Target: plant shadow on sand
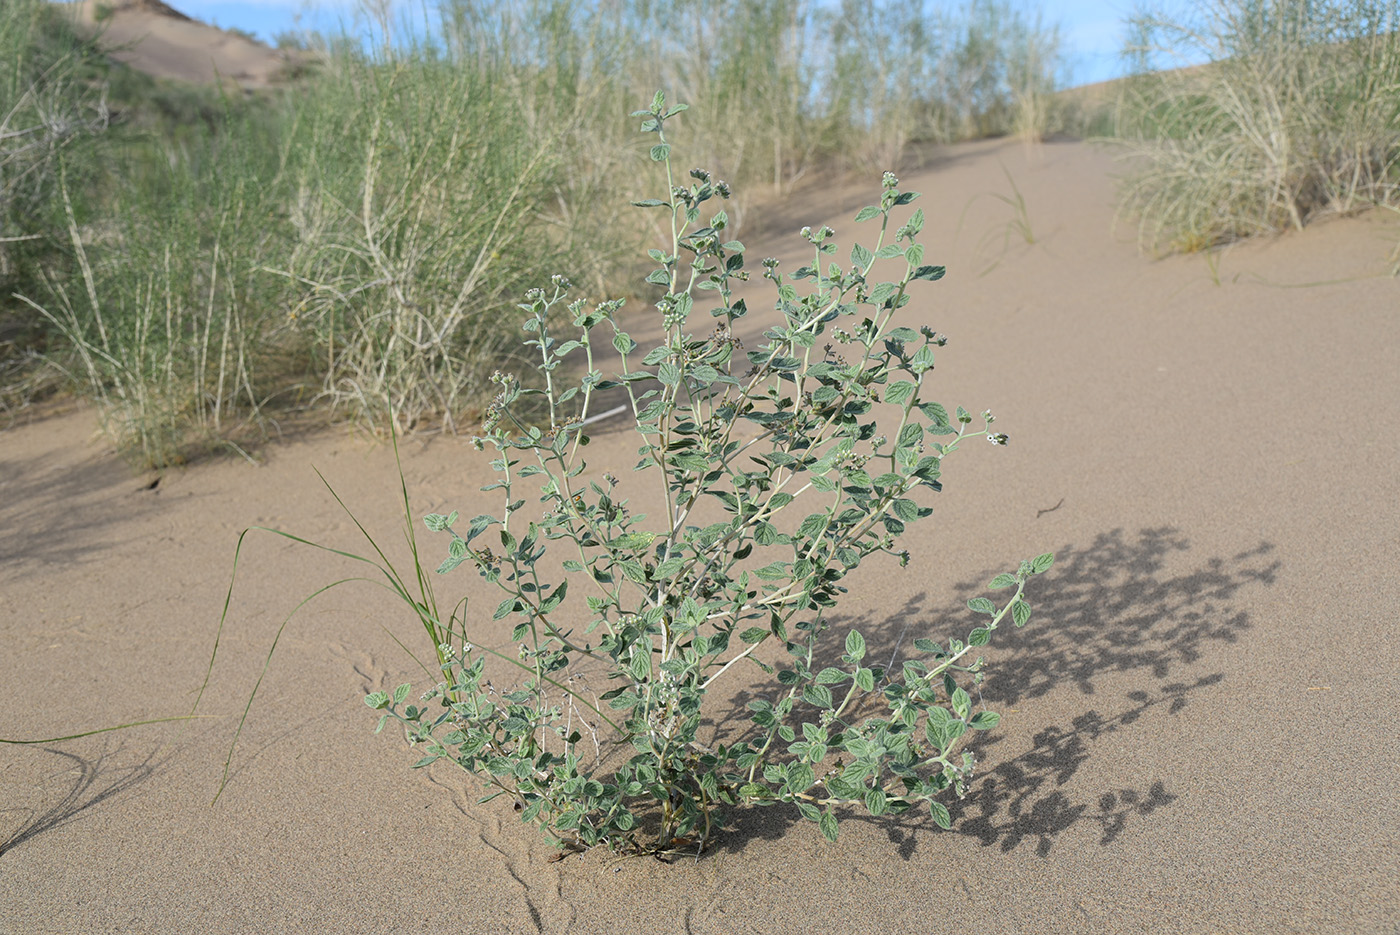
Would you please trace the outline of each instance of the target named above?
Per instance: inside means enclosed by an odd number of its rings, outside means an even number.
[[[59,567],[68,569],[96,561],[120,540],[107,528],[158,507],[149,487],[149,479],[136,478],[122,463],[107,455],[84,452],[81,460],[69,459],[66,452],[46,452],[24,456],[10,450],[0,460],[0,581],[15,580],[37,571]],[[99,508],[120,500],[121,510],[106,510]],[[73,548],[74,541],[82,541],[82,548]]]
[[[50,778],[72,776],[56,799],[46,791],[38,793],[53,804],[34,807],[14,806],[0,808],[0,815],[18,812],[27,813],[16,828],[7,832],[0,830],[0,855],[5,855],[31,839],[79,819],[85,813],[130,791],[156,774],[166,759],[157,757],[161,750],[157,747],[135,761],[122,756],[123,750],[120,746],[109,752],[105,745],[96,756],[88,757],[66,750],[44,746],[42,752],[68,761],[50,774]],[[36,786],[36,791],[48,783],[44,782]]]
[[[1070,783],[1098,742],[1150,717],[1175,716],[1201,691],[1224,681],[1225,672],[1183,676],[1179,671],[1208,661],[1214,646],[1234,643],[1252,624],[1239,602],[1242,590],[1273,584],[1281,566],[1269,543],[1185,567],[1168,556],[1190,550],[1190,542],[1176,529],[1151,527],[1131,536],[1120,529],[1100,535],[1089,545],[1068,544],[1056,550],[1056,566],[1029,596],[1035,611],[1027,628],[999,633],[988,648],[989,667],[981,701],[1000,713],[1024,704],[1022,718],[1035,716],[1031,703],[1057,688],[1074,685],[1083,695],[1100,695],[1099,682],[1114,673],[1130,673],[1141,686],[1117,700],[1075,716],[1068,723],[1047,725],[1034,734],[1031,748],[1016,755],[1000,748],[1013,741],[1002,729],[978,735],[967,746],[989,770],[978,777],[964,800],[949,803],[954,832],[1009,851],[1033,841],[1038,856],[1048,856],[1057,835],[1087,820],[1100,825],[1102,845],[1114,842],[1131,823],[1173,803],[1172,777],[1143,777],[1087,795]],[[930,608],[923,593],[913,597],[899,614],[885,620],[839,615],[831,617],[831,634],[860,627],[875,660],[897,666],[916,636],[945,637],[970,628],[972,616],[962,604]],[[781,838],[799,819],[791,809],[779,807],[735,811],[718,847],[739,851],[751,838]],[[937,831],[924,808],[903,816],[874,818],[851,813],[842,820],[874,822],[885,829],[905,860],[912,859],[920,841]],[[745,704],[757,696],[740,692],[715,727],[727,735],[748,726]],[[962,598],[979,596],[996,569],[955,587]],[[831,656],[815,667],[836,663],[841,639],[831,639]]]

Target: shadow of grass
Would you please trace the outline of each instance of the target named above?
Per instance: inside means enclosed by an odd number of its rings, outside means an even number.
[[[67,761],[67,765],[51,775],[57,776],[70,774],[72,778],[56,801],[41,810],[30,810],[19,808],[3,808],[0,812],[25,811],[30,812],[16,829],[0,838],[0,855],[4,855],[33,838],[76,820],[85,813],[129,791],[154,775],[165,762],[157,759],[158,749],[146,754],[140,761],[127,765],[115,765],[122,751],[120,747],[110,753],[104,748],[102,753],[90,758],[65,750],[45,747],[44,752]]]

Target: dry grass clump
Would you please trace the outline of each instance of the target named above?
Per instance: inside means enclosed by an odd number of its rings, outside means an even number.
[[[1145,14],[1135,17],[1137,73],[1125,83],[1116,118],[1115,141],[1136,159],[1122,190],[1124,209],[1138,218],[1140,241],[1150,249],[1198,250],[1241,237],[1301,227],[1314,217],[1400,201],[1400,4],[1394,0],[1197,0],[1185,15]],[[1196,67],[1160,71],[1173,61],[1206,63]]]
[[[294,302],[285,312],[286,322],[306,344],[320,399],[382,430],[395,418],[400,431],[435,423],[449,430],[479,401],[518,330],[516,304],[543,270],[568,266],[575,252],[588,252],[575,230],[552,230],[541,218],[559,197],[566,125],[530,123],[509,81],[474,63],[455,63],[422,49],[406,62],[374,67],[349,57],[330,62],[296,107],[299,125],[285,136],[289,148],[282,172],[288,200],[283,248],[263,262],[261,271],[284,282]]]
[[[96,51],[65,32],[61,15],[50,4],[17,0],[0,4],[0,412],[17,408],[51,383],[34,364],[45,328],[5,300],[12,292],[29,290],[37,285],[39,265],[58,260],[50,232],[62,229],[62,214],[56,192],[60,160],[83,162],[89,157],[86,147],[109,127],[110,114],[103,91],[86,81]]]
[[[583,146],[585,166],[599,160],[603,141],[612,152],[632,150],[631,126],[617,118],[660,87],[692,104],[675,140],[700,163],[745,191],[761,186],[781,193],[819,161],[834,159],[866,169],[890,169],[911,140],[949,141],[1009,134],[1039,136],[1056,128],[1057,113],[1052,94],[1062,81],[1064,62],[1058,30],[1037,12],[1007,0],[968,0],[956,6],[928,2],[777,0],[633,0],[612,4],[562,4],[554,0],[513,0],[502,4],[457,0],[443,5],[451,53],[499,61],[532,101],[546,85],[555,103],[585,100],[581,125],[594,144]]]

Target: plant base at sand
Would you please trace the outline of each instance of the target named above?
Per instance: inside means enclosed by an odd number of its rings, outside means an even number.
[[[927,807],[937,825],[950,825],[944,796],[964,794],[975,760],[959,747],[968,731],[993,727],[999,715],[973,705],[984,662],[976,653],[1008,615],[1019,627],[1031,614],[1022,589],[1054,560],[1047,553],[995,578],[988,587],[1011,592],[1000,605],[979,597],[968,608],[982,617],[964,639],[914,641],[919,654],[894,671],[870,663],[863,634],[849,630],[838,662],[821,665],[818,652],[849,574],[876,552],[907,564],[897,541],[906,528],[933,512],[915,497],[940,490],[941,463],[968,437],[1005,445],[990,413],[949,412],[923,395],[943,336],[895,324],[917,284],[941,279],[944,268],[924,263],[922,210],[901,210],[916,199],[887,172],[878,204],[861,209],[856,221],[877,223],[874,240],[837,262],[832,229],[803,229],[813,260],[787,277],[772,258],[761,262],[781,316],[760,347],[746,350],[733,329],[748,309],[730,288],[747,277],[743,244],[725,238],[727,184],[696,168],[678,185],[663,127],[678,112],[657,95],[642,127],[658,137],[650,155],[667,173],[667,197],[637,203],[664,216],[671,242],[648,253],[665,341],[643,353],[615,316],[622,303],[570,301],[564,279],[527,295],[526,343],[539,355],[542,389],[503,375],[478,443],[494,448],[501,515],[428,515],[427,528],[451,536],[442,575],[466,564],[502,593],[492,618],[513,621],[513,653],[483,647],[476,613],[437,617],[434,600],[411,602],[434,642],[444,678],[408,706],[409,685],[367,696],[366,704],[403,724],[424,765],[447,758],[474,774],[563,844],[650,851],[705,847],[724,808],[789,804],[835,839],[839,808],[860,807],[877,816]],[[641,445],[627,481],[583,463],[587,418],[599,392],[625,392]],[[772,690],[747,703],[751,727],[741,739],[710,735],[704,705],[717,682],[742,665],[773,675]],[[663,509],[650,518],[634,511],[630,494],[641,483],[655,484]],[[570,354],[584,357],[581,380],[560,386],[561,365]],[[583,670],[609,682],[598,695],[584,688]],[[707,296],[713,300],[703,333],[692,324]],[[564,550],[561,574],[542,561],[551,549]],[[596,358],[614,354],[616,374],[605,379]]]

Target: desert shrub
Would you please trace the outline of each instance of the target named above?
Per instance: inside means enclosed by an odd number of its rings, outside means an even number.
[[[0,409],[23,404],[42,381],[36,357],[45,347],[46,328],[32,311],[11,298],[12,293],[37,289],[41,268],[63,263],[64,223],[58,182],[64,163],[77,163],[68,171],[82,183],[90,180],[90,146],[109,126],[109,114],[101,87],[88,80],[99,56],[94,48],[74,34],[59,9],[40,0],[17,0],[0,5]]]
[[[116,444],[136,462],[158,468],[220,446],[240,450],[264,431],[269,400],[324,399],[352,418],[386,430],[390,402],[404,427],[446,423],[480,405],[492,364],[501,362],[511,329],[502,314],[522,288],[521,265],[553,264],[569,248],[587,254],[575,235],[556,236],[537,218],[558,194],[549,182],[564,149],[548,130],[522,126],[509,101],[497,97],[487,69],[435,60],[430,51],[411,50],[385,63],[348,51],[327,62],[327,74],[287,97],[248,101],[146,82],[123,82],[129,97],[144,87],[147,106],[124,122],[95,185],[66,184],[56,225],[68,265],[48,264],[18,300],[49,333],[45,359],[77,392],[94,400]]]
[[[156,158],[132,141],[115,157],[132,161],[118,170],[126,186],[103,202],[113,213],[81,224],[66,179],[61,186],[68,242],[77,272],[72,280],[47,272],[40,289],[19,299],[44,319],[58,338],[46,357],[80,393],[95,401],[103,426],[123,453],[143,467],[164,467],[216,447],[239,449],[258,433],[262,403],[274,388],[268,364],[286,341],[277,307],[287,300],[279,282],[258,270],[282,245],[275,186],[262,185],[278,158],[258,122],[238,119],[224,136],[210,137],[170,159],[162,148]]]
[[[269,164],[276,165],[277,145],[269,145],[266,116],[213,90],[156,81],[108,61],[94,42],[77,37],[62,8],[25,1],[0,7],[0,39],[14,55],[0,56],[6,70],[0,156],[0,400],[21,406],[39,388],[59,383],[97,403],[103,423],[121,450],[141,465],[162,466],[185,459],[205,442],[236,448],[265,393],[254,376],[262,368],[266,337],[252,319],[264,318],[278,300],[254,289],[249,276],[276,227],[267,225]]]
[[[1400,4],[1386,0],[1199,0],[1180,15],[1143,14],[1134,18],[1137,73],[1128,81],[1116,116],[1115,141],[1131,159],[1131,171],[1122,188],[1123,210],[1137,217],[1144,246],[1191,250],[1248,235],[1298,228],[1317,215],[1348,212],[1373,204],[1395,204],[1400,197]]]
[[[388,63],[342,55],[330,63],[298,103],[285,171],[293,232],[288,256],[276,260],[275,271],[298,285],[301,295],[291,312],[310,341],[322,397],[361,420],[384,429],[391,410],[405,429],[430,421],[448,426],[481,399],[493,366],[501,362],[512,328],[505,322],[530,268],[560,264],[576,241],[571,231],[555,238],[536,220],[552,201],[565,150],[549,127],[526,124],[485,62],[452,62],[424,47]]]
[[[1064,65],[1058,28],[1045,22],[1040,12],[1030,12],[1003,0],[970,0],[965,7],[944,13],[936,22],[940,41],[932,69],[934,85],[926,95],[931,138],[948,141],[1012,134],[1036,140],[1061,126],[1054,90],[1062,83]]]
[[[581,88],[609,107],[586,107],[588,136],[618,144],[616,102],[637,99],[646,87],[667,86],[696,103],[676,143],[735,184],[784,192],[818,162],[832,159],[864,169],[896,165],[908,141],[948,141],[1012,133],[1038,134],[1055,127],[1050,93],[1062,78],[1058,31],[1035,12],[1003,0],[974,0],[950,10],[927,3],[815,3],[804,0],[661,0],[597,5],[525,0],[493,5],[456,0],[443,5],[449,47],[478,56],[487,49],[519,74],[555,77],[566,71],[572,79],[556,86],[566,100],[577,100]],[[646,56],[626,55],[628,49],[649,49]]]
[[[18,0],[0,7],[0,226],[0,276],[5,276],[15,261],[10,257],[17,245],[36,238],[35,219],[48,217],[45,207],[56,193],[59,162],[64,149],[107,127],[107,113],[101,91],[86,85],[84,71],[95,51],[80,40],[47,4],[33,0]]]
[[[968,730],[992,728],[999,715],[974,708],[984,660],[976,654],[1008,616],[1020,627],[1031,615],[1023,587],[1054,560],[1047,553],[993,579],[991,590],[1015,589],[1000,606],[981,596],[967,605],[980,618],[964,639],[914,641],[919,654],[896,671],[873,662],[859,630],[844,633],[840,659],[823,665],[822,647],[848,576],[873,554],[908,563],[899,535],[933,511],[917,497],[941,489],[942,462],[971,437],[1005,445],[990,412],[949,411],[924,395],[942,335],[896,324],[913,288],[942,278],[945,269],[924,262],[922,210],[902,211],[917,198],[886,172],[878,201],[855,217],[879,228],[839,259],[832,229],[803,229],[813,261],[787,276],[772,258],[761,262],[781,317],[760,347],[745,349],[733,330],[748,308],[730,289],[749,275],[743,245],[727,236],[729,185],[701,169],[676,179],[665,125],[680,112],[657,93],[641,127],[658,138],[649,155],[666,170],[666,196],[637,203],[663,216],[671,232],[647,278],[666,332],[662,344],[644,351],[622,327],[619,302],[571,301],[564,276],[526,294],[524,327],[545,383],[538,390],[500,373],[478,443],[492,448],[502,512],[461,521],[457,513],[425,516],[427,529],[450,536],[440,576],[466,565],[501,593],[492,618],[514,621],[511,651],[485,646],[464,601],[444,618],[411,534],[415,565],[411,578],[400,577],[375,546],[383,572],[426,630],[444,678],[409,705],[409,684],[365,698],[424,752],[419,767],[444,759],[463,767],[561,845],[649,852],[705,849],[723,809],[788,804],[835,840],[839,808],[860,807],[877,816],[926,807],[937,825],[950,826],[944,796],[964,794],[976,763],[960,746]],[[581,459],[596,398],[620,390],[642,443],[632,472],[590,469]],[[714,685],[741,666],[752,666],[777,680],[746,705],[753,730],[737,738],[704,727]],[[654,483],[664,505],[657,516],[641,516],[632,498],[641,483]],[[601,671],[610,687],[597,695],[586,686]],[[622,762],[601,756],[603,746],[631,752]],[[601,359],[615,355],[616,373],[605,378]]]

